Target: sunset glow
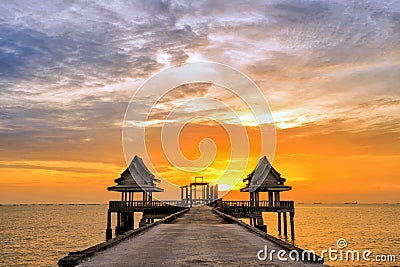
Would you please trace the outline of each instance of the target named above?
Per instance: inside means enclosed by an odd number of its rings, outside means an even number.
[[[400,160],[400,52],[399,19],[390,11],[399,5],[377,1],[354,2],[316,1],[302,3],[293,0],[282,2],[252,2],[223,8],[214,2],[180,3],[173,1],[167,4],[156,1],[143,1],[140,11],[132,5],[129,12],[111,3],[98,3],[85,7],[72,3],[38,5],[3,3],[0,12],[3,18],[0,23],[2,34],[8,41],[0,41],[0,203],[104,203],[119,196],[106,190],[126,167],[121,140],[124,115],[131,97],[148,78],[167,67],[198,61],[212,61],[232,66],[252,79],[263,93],[270,106],[276,129],[276,151],[273,165],[294,189],[281,197],[303,202],[335,202],[358,201],[362,203],[400,202],[399,164]],[[215,84],[200,83],[178,87],[166,94],[154,108],[146,125],[130,122],[132,127],[147,126],[146,144],[157,174],[182,186],[193,180],[195,175],[202,175],[208,183],[224,175],[220,190],[233,190],[227,197],[238,199],[249,197],[238,192],[243,184],[232,184],[232,179],[246,177],[234,171],[223,173],[230,162],[233,169],[248,158],[230,158],[231,144],[223,127],[243,128],[250,141],[249,161],[244,174],[251,172],[259,161],[260,139],[259,124],[268,125],[271,121],[257,121],[238,96]],[[209,137],[217,148],[214,162],[206,169],[197,173],[185,173],[172,166],[166,158],[160,142],[161,126],[165,123],[173,123],[189,115],[206,115],[211,112],[215,120],[201,118],[188,123],[181,132],[179,144],[184,156],[192,161],[200,157],[199,142]],[[214,102],[206,102],[202,97],[212,98],[231,107],[239,118],[234,118]],[[193,96],[201,100],[201,105],[187,103]],[[177,108],[176,116],[168,119],[168,113]],[[136,107],[140,113],[140,102]]]

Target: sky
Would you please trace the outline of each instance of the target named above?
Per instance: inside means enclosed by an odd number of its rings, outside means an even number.
[[[119,196],[106,190],[126,167],[121,139],[124,116],[130,100],[141,85],[153,75],[171,66],[198,61],[211,61],[225,64],[239,70],[255,82],[268,101],[276,127],[276,149],[273,164],[294,190],[282,194],[282,199],[292,199],[298,202],[339,202],[356,201],[368,203],[400,202],[399,166],[400,158],[400,2],[375,0],[353,1],[142,1],[38,1],[0,1],[0,203],[104,203]],[[164,97],[150,117],[153,124],[148,133],[156,172],[182,184],[191,178],[168,166],[159,143],[160,124],[171,110],[192,97],[214,97],[227,104],[235,106],[235,99],[224,89],[212,84],[197,84],[178,88]],[[220,122],[191,121],[183,131],[180,141],[183,154],[191,160],[199,157],[198,143],[205,138],[212,138],[217,149],[216,158],[205,177],[217,177],[229,162],[230,147],[222,126],[244,127],[254,148],[259,145],[259,133],[251,124],[238,125],[222,112],[215,112]],[[188,116],[203,111],[199,106],[187,105],[176,112]],[[251,151],[246,173],[256,166],[259,156]],[[245,198],[249,197],[233,191],[231,198]]]

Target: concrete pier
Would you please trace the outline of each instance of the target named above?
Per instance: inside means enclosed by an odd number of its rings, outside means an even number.
[[[267,246],[269,251],[273,250],[277,251],[284,248],[252,232],[237,223],[230,223],[213,212],[211,208],[206,206],[192,207],[187,213],[168,224],[160,224],[141,234],[125,240],[114,246],[96,253],[78,266],[268,266],[323,266],[322,264],[294,261],[278,261],[275,254],[273,260],[260,261],[257,257],[257,252]]]

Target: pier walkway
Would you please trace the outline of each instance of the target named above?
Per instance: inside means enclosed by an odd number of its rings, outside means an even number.
[[[106,250],[99,252],[78,266],[197,266],[322,266],[324,265],[304,262],[291,262],[277,261],[276,256],[272,263],[271,260],[259,261],[256,253],[267,245],[269,250],[282,250],[282,247],[255,234],[235,223],[231,224],[217,215],[207,206],[192,207],[190,211],[168,224],[160,224],[139,235],[126,240]]]

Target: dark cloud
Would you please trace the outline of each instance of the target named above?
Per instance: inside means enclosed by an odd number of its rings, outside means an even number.
[[[2,37],[0,43],[0,55],[1,65],[0,74],[4,83],[11,78],[14,83],[21,79],[36,79],[52,82],[64,77],[68,82],[64,84],[64,88],[81,86],[85,82],[93,80],[100,84],[114,83],[120,77],[144,77],[161,67],[156,60],[156,54],[161,50],[170,51],[174,63],[185,61],[185,50],[202,38],[194,33],[188,25],[175,25],[175,10],[171,10],[168,3],[152,1],[144,1],[135,5],[124,3],[107,6],[90,2],[82,6],[78,4],[48,3],[43,9],[53,10],[55,14],[43,11],[38,3],[31,11],[31,6],[23,4],[5,5],[0,9],[0,14],[13,13],[0,22],[0,33]]]
[[[92,1],[84,3],[54,1],[49,3],[29,3],[16,1],[0,4],[0,83],[1,106],[0,126],[1,144],[2,148],[11,147],[17,151],[29,150],[39,152],[62,146],[66,144],[72,147],[87,146],[87,139],[94,143],[104,141],[103,136],[109,136],[111,132],[118,131],[130,96],[124,92],[98,92],[98,88],[119,82],[125,78],[141,79],[150,75],[163,66],[157,60],[157,53],[162,52],[168,54],[172,64],[182,63],[187,59],[186,50],[206,42],[206,36],[194,33],[189,25],[176,25],[177,17],[186,7],[166,1],[138,1],[133,3],[129,1],[109,4]],[[119,136],[113,137],[119,141]]]
[[[70,149],[88,145],[87,138],[101,146],[100,142],[106,142],[105,137],[119,139],[119,126],[129,99],[135,88],[111,89],[102,93],[100,89],[108,85],[115,85],[127,79],[138,80],[136,85],[163,67],[156,56],[164,54],[171,65],[185,63],[189,58],[190,53],[200,53],[204,58],[228,64],[249,72],[261,82],[274,81],[273,90],[285,100],[283,106],[293,104],[293,108],[301,106],[313,107],[332,100],[330,108],[345,107],[335,111],[338,116],[351,105],[361,110],[352,110],[352,114],[370,109],[369,102],[378,99],[398,100],[398,66],[378,67],[384,63],[395,59],[399,56],[400,14],[395,3],[387,1],[242,1],[238,3],[218,1],[181,2],[177,1],[142,1],[96,2],[53,1],[46,3],[29,3],[25,1],[1,2],[0,10],[0,143],[3,148],[2,157],[7,157],[6,149],[42,151],[67,144]],[[160,102],[165,104],[175,99],[199,94],[204,95],[208,90],[188,86],[175,91]],[[301,82],[319,80],[321,76],[330,77],[329,83],[304,86]],[[354,70],[352,75],[338,75],[323,68],[337,68],[339,73]],[[139,99],[134,108],[139,112],[146,104],[146,99]],[[165,110],[156,110],[153,117],[161,119],[167,115]],[[388,103],[374,103],[375,108],[388,108]],[[378,127],[386,118],[381,118],[376,123]],[[359,96],[360,90],[365,90],[365,95]],[[182,111],[183,118],[189,115]],[[399,104],[390,104],[392,108]]]
[[[0,158],[9,159],[34,159],[39,160],[44,159],[48,160],[68,158],[70,160],[75,160],[74,157],[85,158],[90,161],[102,160],[108,162],[113,160],[106,155],[100,154],[96,154],[105,147],[114,146],[114,150],[119,147],[115,145],[120,143],[120,137],[121,133],[117,124],[123,120],[123,115],[128,102],[107,102],[93,101],[84,106],[83,105],[73,106],[38,106],[34,107],[18,106],[6,109],[0,119]],[[81,151],[78,156],[77,151]]]

